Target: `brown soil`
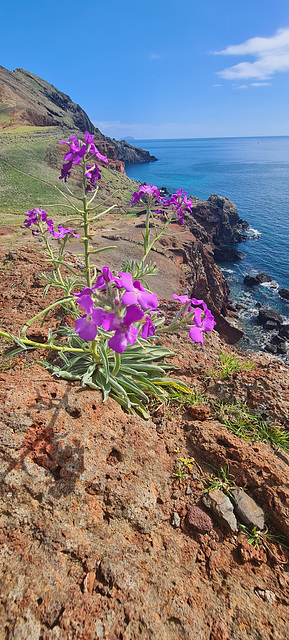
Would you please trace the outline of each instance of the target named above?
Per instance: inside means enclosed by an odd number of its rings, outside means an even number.
[[[176,352],[175,363],[181,368],[174,374],[207,397],[205,405],[195,407],[172,405],[166,409],[157,406],[149,421],[126,414],[111,398],[104,405],[98,392],[54,379],[40,365],[41,352],[8,360],[7,371],[3,361],[0,376],[1,411],[0,415],[1,495],[0,520],[1,558],[0,640],[101,640],[285,640],[289,635],[288,611],[289,591],[288,551],[277,542],[268,541],[255,550],[244,533],[233,534],[220,526],[212,514],[213,528],[202,533],[190,525],[187,515],[194,505],[203,510],[201,496],[205,481],[212,472],[211,465],[219,469],[227,464],[238,486],[246,486],[246,491],[267,512],[270,534],[289,536],[289,456],[284,452],[274,450],[268,443],[243,441],[218,422],[208,398],[217,398],[224,402],[245,402],[277,426],[288,429],[288,367],[270,355],[249,355],[256,364],[251,371],[240,370],[223,380],[212,378],[208,373],[217,363],[220,350],[236,354],[242,363],[248,356],[226,346],[217,334],[205,336],[205,348],[190,343],[188,337],[175,334],[164,342]],[[0,326],[14,332],[53,297],[42,300],[43,284],[37,273],[46,268],[36,239],[27,249],[12,241],[9,252],[6,245],[1,264],[1,299]],[[172,291],[180,290],[184,275],[179,265],[158,252],[155,259],[164,265],[155,287],[161,297],[169,299]],[[57,313],[48,317],[43,329],[36,325],[31,333],[41,338],[48,326],[56,327],[62,319]],[[181,484],[175,475],[179,458],[194,459]],[[128,257],[128,242],[123,240],[123,254]],[[170,313],[171,304],[165,303]]]

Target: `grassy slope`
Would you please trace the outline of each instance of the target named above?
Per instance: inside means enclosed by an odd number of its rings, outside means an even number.
[[[18,173],[1,161],[2,158],[17,168],[49,182],[53,185],[62,186],[59,180],[60,169],[62,164],[62,157],[57,151],[57,146],[62,139],[67,139],[70,135],[68,131],[63,132],[60,127],[29,127],[24,126],[0,132],[0,224],[17,225],[23,224],[23,212],[36,206],[44,207],[49,204],[63,203],[63,207],[48,208],[57,218],[64,214],[69,216],[69,211],[65,206],[65,202],[57,191],[49,186],[36,181],[32,177]],[[124,213],[129,207],[129,200],[136,184],[125,175],[103,168],[100,190],[100,198],[106,198],[117,190],[111,202],[107,203],[106,206],[116,202],[120,213]]]

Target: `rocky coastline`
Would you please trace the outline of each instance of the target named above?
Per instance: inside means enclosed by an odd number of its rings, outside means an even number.
[[[217,319],[217,329],[222,337],[230,344],[235,344],[241,339],[244,333],[238,325],[239,312],[243,307],[235,300],[231,301],[229,285],[223,273],[218,267],[218,263],[232,263],[244,259],[244,254],[236,248],[236,244],[249,239],[246,233],[250,227],[247,221],[240,219],[235,204],[228,199],[212,194],[206,202],[193,197],[194,206],[191,214],[186,214],[186,223],[194,237],[192,244],[183,248],[187,251],[187,259],[190,269],[187,279],[192,295],[205,298]],[[275,355],[286,356],[288,352],[289,329],[288,318],[281,315],[278,310],[268,307],[263,307],[257,302],[255,321],[264,330],[260,338],[259,348]],[[248,288],[254,288],[263,283],[269,283],[272,288],[278,286],[270,276],[260,272],[255,275],[247,275],[244,279],[244,284]],[[289,291],[285,289],[279,289],[278,294],[284,301],[289,301]]]

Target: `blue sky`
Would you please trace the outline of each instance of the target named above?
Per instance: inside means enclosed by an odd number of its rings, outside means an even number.
[[[282,135],[289,135],[289,0],[244,0],[240,2],[229,0],[93,0],[89,4],[73,0],[66,4],[55,0],[37,2],[14,0],[13,4],[5,0],[1,5],[1,21],[0,64],[10,70],[20,67],[26,69],[50,82],[82,106],[96,125],[106,134],[118,138],[132,136],[137,139],[164,138]]]

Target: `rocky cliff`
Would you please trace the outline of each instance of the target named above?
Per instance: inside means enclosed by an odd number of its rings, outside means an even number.
[[[124,141],[119,142],[114,139],[106,137],[93,124],[83,109],[77,104],[72,101],[70,97],[57,89],[49,83],[35,75],[23,69],[17,69],[11,72],[0,66],[0,129],[7,129],[21,125],[25,125],[41,127],[60,126],[69,130],[74,129],[82,133],[88,130],[95,135],[97,140],[101,141],[113,147],[118,161],[126,162],[144,162],[155,161],[156,158],[143,149],[137,148]]]

